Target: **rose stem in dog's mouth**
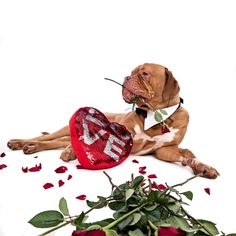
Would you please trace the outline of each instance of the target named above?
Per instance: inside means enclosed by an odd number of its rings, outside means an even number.
[[[112,79],[108,78],[104,78],[104,79],[115,83],[121,86],[129,91],[129,92],[134,94],[135,96],[135,98],[131,99],[129,102],[129,104],[133,104],[132,109],[133,111],[134,109],[135,103],[142,98],[141,96],[137,96],[132,92],[126,88],[120,83]]]

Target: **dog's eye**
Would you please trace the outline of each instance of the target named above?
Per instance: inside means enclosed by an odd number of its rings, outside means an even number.
[[[149,75],[149,73],[144,71],[143,73],[142,71],[142,75],[145,76]]]

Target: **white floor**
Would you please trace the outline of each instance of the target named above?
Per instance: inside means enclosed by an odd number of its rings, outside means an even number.
[[[66,125],[74,112],[79,108],[85,106],[92,106],[104,112],[125,112],[128,105],[123,102],[120,87],[102,78],[109,77],[122,83],[123,79],[136,66],[145,62],[152,62],[162,64],[169,68],[179,82],[185,108],[190,112],[190,126],[181,146],[191,149],[199,159],[215,167],[222,175],[215,180],[199,178],[187,184],[184,188],[193,191],[194,198],[188,211],[198,218],[204,218],[217,223],[219,229],[227,233],[236,232],[234,212],[236,211],[235,198],[235,165],[235,108],[236,46],[234,1],[172,1],[135,1],[112,3],[108,0],[90,1],[83,3],[76,1],[65,2],[59,1],[20,1],[10,0],[0,2],[0,153],[4,152],[6,156],[0,159],[0,164],[6,164],[7,168],[0,170],[0,236],[35,236],[45,231],[33,227],[26,222],[39,212],[50,209],[57,209],[60,197],[66,197],[72,215],[86,209],[86,203],[75,198],[81,194],[86,194],[88,199],[95,200],[97,195],[109,195],[111,186],[102,171],[76,170],[77,160],[66,164],[59,159],[61,150],[40,152],[37,159],[34,155],[25,155],[20,151],[13,152],[6,147],[7,141],[12,138],[25,138],[38,135],[43,131],[52,132]],[[117,185],[130,178],[131,173],[137,175],[139,166],[147,166],[147,174],[156,174],[158,183],[178,183],[192,176],[191,170],[180,166],[159,161],[151,156],[136,157],[141,163],[134,164],[131,157],[120,165],[107,171]],[[23,173],[21,168],[26,166],[30,167],[42,163],[42,171],[34,173]],[[70,235],[74,227],[67,227],[50,235]],[[54,169],[61,165],[66,165],[69,170],[64,174],[55,174]],[[46,190],[42,187],[45,182],[53,182],[56,187]],[[90,216],[91,220],[101,218],[99,210]],[[66,182],[60,189],[57,183],[60,179]],[[205,194],[205,187],[210,187],[211,195]],[[67,182],[68,173],[74,177]],[[110,215],[108,211],[102,213],[103,216]]]

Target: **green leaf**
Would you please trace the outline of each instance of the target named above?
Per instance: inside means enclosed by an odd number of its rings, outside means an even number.
[[[134,215],[130,215],[130,216],[126,218],[122,221],[120,223],[119,222],[117,226],[120,231],[124,230],[124,228],[128,226],[132,222],[134,217],[132,216]]]
[[[133,181],[132,187],[135,189],[139,187],[142,183],[144,179],[144,177],[142,176],[137,176]]]
[[[83,222],[85,217],[85,213],[83,211],[74,221],[75,224],[78,228]]]
[[[137,229],[128,231],[128,235],[131,236],[145,236],[142,231],[138,228]]]
[[[97,198],[100,200],[96,202],[87,200],[86,202],[87,204],[90,208],[99,209],[105,207],[107,205],[106,198],[101,196],[97,196]]]
[[[134,191],[133,189],[127,189],[125,193],[126,197],[126,201],[133,195]]]
[[[156,209],[157,205],[158,204],[153,204],[149,205],[147,205],[143,208],[147,211],[152,211]]]
[[[131,216],[133,216],[133,220],[130,224],[130,225],[134,225],[138,223],[141,218],[141,214],[139,213],[135,213]]]
[[[197,230],[192,230],[189,225],[187,221],[188,220],[186,220],[183,218],[172,215],[173,216],[171,216],[167,219],[167,223],[170,223],[172,227],[173,226],[177,228],[179,228],[186,232],[192,232]]]
[[[105,229],[104,231],[106,234],[106,236],[119,236],[115,230],[109,229]]]
[[[66,199],[65,198],[61,198],[59,202],[59,207],[60,211],[64,214],[62,215],[69,216],[69,212]]]
[[[171,203],[167,205],[168,209],[172,211],[172,212],[176,214],[180,211],[181,207],[181,204],[177,201],[174,202],[176,203]]]
[[[162,118],[161,112],[160,114],[157,110],[154,115],[155,120],[158,122],[162,122],[163,120],[163,116]]]
[[[185,191],[187,192],[180,193],[182,194],[188,199],[192,201],[193,197],[193,193],[190,191]]]
[[[29,223],[35,227],[40,228],[46,228],[53,227],[58,225],[64,221],[64,218],[62,214],[58,211],[52,210],[47,210],[49,211],[44,211],[34,216],[28,223]]]
[[[168,202],[169,198],[169,197],[162,194],[162,192],[158,191],[151,191],[148,196],[148,198],[147,196],[148,200],[159,203],[159,204],[163,204]]]
[[[112,201],[114,202],[110,202],[108,205],[111,210],[116,211],[122,208],[123,206],[124,208],[125,202],[123,201]]]
[[[164,115],[168,115],[168,114],[165,110],[161,109],[159,109],[160,113]]]
[[[216,224],[210,221],[204,220],[198,220],[204,227],[205,229],[206,227],[207,231],[203,229],[203,232],[207,233],[208,230],[212,235],[216,235],[220,233],[219,232],[217,228],[216,229]]]

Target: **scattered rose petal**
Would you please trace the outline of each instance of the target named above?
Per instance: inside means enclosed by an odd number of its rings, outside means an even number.
[[[28,169],[30,173],[31,172],[36,172],[40,171],[41,168],[39,168],[41,167],[36,165],[35,167],[32,167]]]
[[[68,175],[67,181],[68,179],[69,181],[72,177],[72,175]]]
[[[28,171],[28,167],[22,167],[22,171],[25,173],[29,172]]]
[[[143,167],[139,167],[139,170],[145,170],[146,168],[146,166],[141,166]]]
[[[152,174],[148,175],[148,178],[151,178],[149,179],[153,178],[157,178],[156,174]]]
[[[64,173],[68,170],[66,166],[61,166],[56,169],[55,170],[56,173]]]
[[[145,170],[139,170],[139,173],[143,175],[147,173],[146,172]]]
[[[84,169],[84,167],[80,165],[76,165],[76,168],[79,169]]]
[[[162,190],[166,190],[167,188],[165,185],[161,184],[159,184],[158,187],[158,189],[162,191]]]
[[[151,184],[151,188],[155,189],[159,189],[157,183],[156,182],[152,182]]]
[[[51,183],[47,183],[43,185],[44,189],[48,189],[52,187],[53,187],[55,186]]]
[[[101,229],[96,229],[94,230],[76,230],[72,232],[72,236],[106,236],[107,234]]]
[[[85,200],[86,199],[86,195],[83,194],[78,196],[77,195],[76,199],[81,200]]]
[[[65,182],[63,180],[59,180],[58,183],[59,187],[63,186]]]
[[[6,168],[8,166],[4,164],[1,164],[0,166],[0,170]]]
[[[0,155],[1,158],[2,156],[2,158],[6,156],[6,155],[3,151]]]
[[[204,190],[209,196],[210,194],[210,188],[204,188]]]
[[[38,158],[38,156],[34,156],[34,158]]]
[[[132,161],[133,163],[137,163],[138,165],[139,161],[135,159],[134,159]]]

